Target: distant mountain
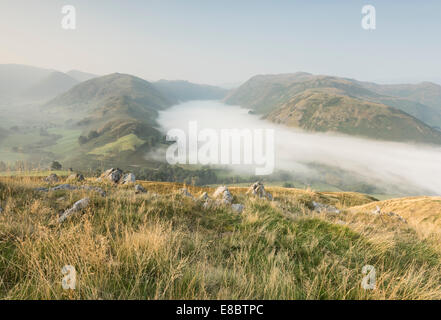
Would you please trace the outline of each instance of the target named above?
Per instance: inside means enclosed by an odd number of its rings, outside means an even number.
[[[70,89],[75,86],[79,82],[77,80],[66,74],[61,72],[53,72],[29,88],[25,90],[22,96],[32,99],[40,100],[38,99],[50,99]]]
[[[408,84],[380,85],[373,83],[365,82],[361,82],[361,85],[370,90],[376,92],[380,94],[399,97],[418,102],[436,109],[441,110],[441,86],[437,84],[430,82],[424,82],[417,84]]]
[[[152,84],[157,89],[167,97],[171,97],[175,100],[182,102],[192,100],[208,100],[223,99],[229,91],[219,87],[207,85],[195,84],[187,81],[177,80],[175,81],[161,80]]]
[[[231,104],[237,104],[253,110],[257,113],[265,115],[275,110],[292,99],[296,95],[308,90],[325,89],[329,92],[332,93],[362,100],[368,102],[383,104],[400,110],[422,121],[432,127],[441,127],[441,109],[426,105],[414,100],[403,98],[405,96],[410,97],[413,95],[402,93],[398,96],[386,95],[385,93],[393,94],[392,90],[376,84],[360,82],[356,80],[329,76],[317,75],[313,75],[308,73],[300,72],[299,73],[274,75],[260,75],[253,77],[237,89],[233,91],[225,98],[225,102]],[[414,92],[414,96],[418,95]],[[424,101],[421,97],[420,101]]]
[[[14,64],[5,64],[0,66],[0,104],[23,103],[40,103],[53,98],[62,93],[68,90],[78,83],[96,77],[95,75],[74,70],[65,73],[50,69],[40,68],[31,66]]]
[[[66,73],[66,74],[77,80],[79,82],[81,82],[89,80],[100,76],[93,74],[80,71],[76,70],[71,70],[67,72]]]
[[[13,64],[4,64],[0,66],[0,96],[7,96],[12,97],[23,93],[27,89],[41,81],[46,77],[48,77],[54,70],[46,69],[23,65]]]
[[[397,109],[382,104],[374,103],[334,93],[330,90],[324,89],[306,91],[296,95],[278,108],[268,114],[266,118],[274,122],[315,132],[338,132],[352,135],[392,141],[404,141],[424,143],[441,144],[441,133],[415,118]]]
[[[166,108],[177,101],[167,98],[150,83],[140,78],[126,74],[115,73],[96,78],[80,83],[67,92],[57,97],[46,104],[45,108],[62,108],[65,110],[74,110],[78,112],[84,111],[91,112],[98,108],[102,107],[115,99],[119,99],[125,97],[142,105],[146,108],[152,108],[158,110]]]

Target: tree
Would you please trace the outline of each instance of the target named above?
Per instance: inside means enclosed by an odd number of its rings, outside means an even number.
[[[88,139],[89,141],[95,138],[99,137],[99,135],[97,131],[93,130],[94,131],[90,131],[88,135]]]
[[[81,135],[80,137],[79,135],[78,141],[80,145],[82,145],[88,142],[88,141],[87,137]]]
[[[53,161],[51,164],[51,170],[60,170],[62,169],[62,165],[57,161]]]

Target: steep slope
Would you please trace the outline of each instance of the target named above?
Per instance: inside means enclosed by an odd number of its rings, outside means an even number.
[[[77,70],[71,70],[67,72],[66,73],[66,74],[77,80],[79,82],[87,81],[88,80],[98,77],[98,75],[93,74],[84,72]]]
[[[152,84],[156,87],[156,89],[168,97],[172,97],[176,100],[182,102],[192,100],[213,100],[222,99],[227,95],[228,90],[221,88],[213,86],[207,85],[195,84],[187,81],[177,80],[175,81],[161,80]]]
[[[40,81],[32,86],[28,89],[26,89],[23,95],[24,97],[37,100],[51,99],[62,93],[67,91],[79,83],[77,80],[66,74],[61,72],[51,72],[48,76],[44,78]]]
[[[231,104],[237,104],[252,109],[256,112],[262,114],[268,113],[279,107],[291,99],[295,95],[310,89],[321,89],[325,88],[331,90],[335,93],[357,98],[368,101],[387,105],[405,112],[434,127],[441,127],[441,109],[437,109],[423,104],[419,102],[394,96],[386,95],[380,89],[380,85],[374,85],[378,90],[372,91],[373,84],[365,83],[351,79],[309,74],[307,73],[295,73],[293,74],[267,75],[255,76],[226,97],[225,102]]]
[[[417,119],[399,110],[380,104],[365,101],[334,93],[329,90],[309,90],[295,96],[291,100],[267,115],[266,118],[274,122],[294,127],[298,127],[309,131],[324,132],[330,131],[378,139],[396,141],[406,141],[441,144],[441,132],[436,131]]]

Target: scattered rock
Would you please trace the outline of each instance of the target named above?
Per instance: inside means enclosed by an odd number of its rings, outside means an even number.
[[[74,203],[73,207],[64,211],[59,218],[58,221],[60,223],[64,222],[68,217],[83,210],[88,206],[90,202],[89,198],[84,198]]]
[[[225,201],[230,204],[232,203],[233,197],[232,195],[226,186],[219,186],[215,191],[213,195],[213,198],[216,199],[223,198],[221,199]]]
[[[55,174],[53,173],[51,174],[43,180],[46,182],[51,183],[55,183],[59,181],[59,177]]]
[[[238,213],[242,213],[245,207],[243,206],[245,205],[239,204],[232,204],[231,207],[234,212]]]
[[[135,184],[135,193],[138,194],[142,193],[146,193],[148,191],[141,185],[137,184],[136,186]]]
[[[330,205],[324,204],[317,202],[313,201],[312,204],[314,211],[321,213],[340,213],[340,209],[339,211],[336,207]]]
[[[73,173],[75,174],[71,174],[67,179],[67,181],[74,182],[80,182],[85,180],[85,179],[83,175],[78,173]]]
[[[250,194],[256,196],[260,198],[265,198],[271,201],[273,200],[271,193],[265,191],[265,190],[264,186],[262,182],[259,181],[250,186],[250,187],[247,192],[247,194]]]
[[[132,173],[127,173],[126,175],[125,173],[120,182],[120,183],[125,184],[135,183],[136,182],[136,178],[134,174]]]
[[[100,178],[103,180],[107,180],[113,182],[113,183],[117,183],[120,181],[123,174],[122,170],[121,170],[117,168],[111,168],[103,173]]]

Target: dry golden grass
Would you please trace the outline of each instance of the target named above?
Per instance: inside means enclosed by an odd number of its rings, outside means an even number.
[[[369,203],[364,205],[352,207],[351,211],[356,213],[361,212],[372,212],[378,206],[383,213],[393,212],[405,218],[411,226],[417,230],[418,234],[425,238],[436,234],[441,235],[441,197],[433,197],[424,196],[420,197],[410,197],[394,199]]]
[[[420,238],[414,225],[402,223],[391,217],[382,217],[363,212],[346,210],[356,204],[366,203],[374,199],[354,193],[320,193],[309,190],[269,188],[275,198],[273,202],[245,196],[246,188],[231,188],[235,202],[245,204],[245,211],[239,215],[226,206],[204,211],[200,202],[181,196],[178,191],[184,185],[174,183],[140,182],[150,193],[136,195],[132,186],[116,186],[95,183],[91,178],[85,183],[98,185],[108,191],[106,197],[85,190],[45,192],[37,192],[32,189],[46,185],[41,179],[19,177],[13,178],[0,178],[0,205],[4,210],[0,215],[0,298],[5,299],[441,299],[441,252],[439,243],[430,237]],[[57,223],[57,214],[85,196],[91,199],[90,205],[83,214],[73,216],[61,225]],[[61,268],[66,265],[73,265],[78,273],[76,290],[64,290],[61,285]],[[366,290],[361,287],[362,267],[368,264],[375,266],[377,275],[377,286],[375,290]],[[312,200],[332,204],[344,209],[340,214],[316,213],[310,210]],[[211,194],[214,189],[186,186],[195,197],[205,191]]]

